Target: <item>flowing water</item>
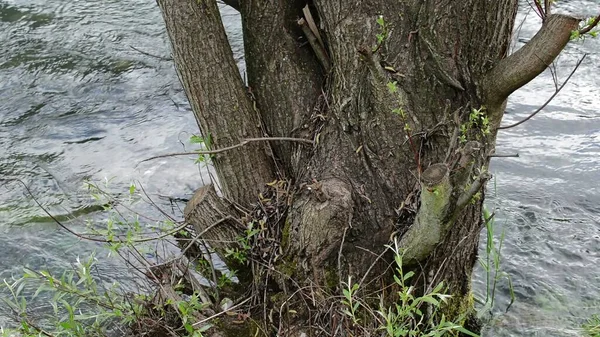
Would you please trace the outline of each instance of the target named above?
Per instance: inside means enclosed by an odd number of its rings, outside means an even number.
[[[114,192],[126,191],[131,181],[138,180],[153,198],[160,201],[167,197],[186,197],[203,184],[207,171],[194,165],[193,158],[167,158],[139,164],[141,160],[153,155],[190,149],[189,137],[198,130],[171,62],[140,53],[131,47],[162,57],[169,57],[168,41],[159,11],[153,1],[129,0],[0,0],[0,177],[17,178],[26,184],[38,201],[53,213],[72,218],[64,223],[75,230],[83,230],[86,218],[103,219],[101,212],[90,213],[93,202],[82,187],[85,180],[110,180],[109,189]],[[484,336],[579,336],[581,323],[600,309],[600,78],[598,74],[600,38],[570,44],[557,63],[558,79],[563,80],[584,52],[590,54],[569,84],[547,108],[532,120],[520,126],[499,133],[498,153],[519,153],[520,158],[495,158],[491,168],[496,178],[488,190],[488,207],[496,211],[496,232],[505,232],[501,269],[512,277],[516,300],[508,312],[503,313],[510,299],[506,281],[498,283],[495,314]],[[0,184],[0,278],[19,276],[24,266],[57,270],[67,268],[77,257],[98,251],[100,274],[108,280],[128,278],[128,271],[117,259],[107,258],[101,245],[79,240],[51,222],[19,182]],[[554,88],[551,72],[547,72],[511,96],[504,123],[517,122],[543,104]],[[232,11],[224,11],[224,17],[234,51],[243,70],[243,56],[239,18]],[[527,18],[514,42],[517,48],[534,34],[540,24],[533,13],[528,14],[524,3],[518,19]],[[564,1],[560,9],[579,14],[592,14],[600,2]],[[474,278],[474,291],[481,296],[485,291],[485,272],[479,267]],[[0,303],[0,327],[8,324],[8,312]],[[36,310],[50,310],[43,305]]]

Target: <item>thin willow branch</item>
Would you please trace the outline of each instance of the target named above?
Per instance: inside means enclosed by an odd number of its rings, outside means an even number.
[[[544,9],[543,9],[539,0],[533,0],[533,2],[537,10],[536,11],[539,15],[543,22],[545,19],[546,18]]]
[[[344,230],[343,235],[341,240],[339,250],[338,252],[337,263],[338,270],[341,274],[342,270],[342,264],[341,260],[342,258],[343,248],[345,241],[347,231],[348,227],[347,226]],[[342,277],[339,277],[340,287],[340,289],[343,289]]]
[[[539,17],[543,20],[542,14],[540,14],[540,9],[537,5],[537,1],[535,0],[533,0],[533,2],[529,0],[527,0],[527,2],[529,6],[537,15]]]
[[[0,181],[14,181],[20,183],[25,189],[32,199],[42,210],[49,217],[60,227],[65,230],[69,233],[81,239],[95,242],[110,243],[139,243],[153,241],[161,239],[172,235],[187,227],[187,222],[169,231],[157,236],[139,239],[124,240],[116,239],[99,239],[89,236],[83,235],[74,231],[66,226],[47,210],[37,199],[33,194],[29,187],[22,180],[15,178],[10,178],[8,179],[0,179]],[[115,235],[118,236],[126,236],[124,235]]]
[[[233,306],[229,308],[224,310],[204,319],[192,324],[195,328],[205,323],[210,321],[215,318],[234,310],[240,307],[252,299],[252,297],[250,297]]]
[[[219,225],[226,220],[230,220],[233,218],[230,216],[226,216],[214,222],[195,236],[189,243],[187,243],[178,256],[170,259],[161,263],[152,265],[153,268],[164,266],[174,262],[184,257],[187,251],[205,234],[210,230]]]
[[[165,57],[149,53],[139,49],[135,47],[130,45],[130,48],[144,55],[152,57],[158,59],[162,61],[173,61],[173,58],[169,57]]]
[[[575,67],[571,72],[567,78],[563,83],[547,101],[539,108],[527,117],[519,122],[510,125],[504,126],[499,126],[497,130],[504,129],[508,129],[519,125],[527,121],[533,117],[538,113],[544,109],[558,94],[564,87],[568,83],[570,79],[579,67],[585,58],[586,58],[587,54],[584,54],[582,58],[578,61]]]
[[[243,146],[248,144],[252,142],[267,141],[284,141],[299,142],[313,145],[315,143],[311,140],[303,138],[281,137],[265,137],[261,138],[250,138],[244,139],[241,143],[219,149],[202,151],[182,152],[173,153],[155,156],[143,160],[139,163],[161,158],[178,156],[195,155],[212,155],[221,153],[229,151]]]
[[[594,18],[594,19],[589,25],[579,30],[579,34],[581,35],[585,34],[589,32],[597,26],[600,21],[600,15],[599,15]]]
[[[502,158],[515,157],[519,157],[519,154],[517,153],[515,154],[492,154],[488,155],[488,158]]]

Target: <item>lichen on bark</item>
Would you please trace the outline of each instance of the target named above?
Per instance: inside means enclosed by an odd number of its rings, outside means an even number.
[[[430,166],[422,173],[421,178],[420,207],[413,224],[400,240],[399,247],[403,252],[403,263],[408,265],[422,261],[429,256],[434,249],[436,245],[440,243],[446,230],[446,225],[445,221],[449,210],[452,193],[449,176],[449,170],[446,164],[439,163]]]

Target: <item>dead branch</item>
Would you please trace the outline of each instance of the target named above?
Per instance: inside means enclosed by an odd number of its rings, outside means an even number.
[[[199,321],[192,324],[194,327],[198,327],[209,322],[215,318],[216,318],[234,310],[242,306],[251,300],[253,298],[248,298],[224,310],[204,319]]]
[[[300,27],[307,38],[317,58],[325,70],[325,72],[329,72],[331,68],[331,64],[328,57],[324,47],[320,42],[319,36],[315,35],[310,26],[304,18],[302,18],[297,21],[297,23]]]
[[[269,141],[284,141],[299,142],[313,145],[315,143],[311,140],[302,138],[282,137],[264,137],[260,138],[250,138],[244,139],[241,143],[219,149],[202,151],[182,152],[173,153],[155,156],[142,160],[140,163],[160,158],[179,156],[194,155],[212,155],[221,153],[229,151],[243,146],[248,144],[252,142]]]

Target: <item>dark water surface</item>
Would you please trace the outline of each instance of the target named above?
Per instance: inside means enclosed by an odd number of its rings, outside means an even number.
[[[159,56],[169,56],[168,41],[158,9],[153,1],[127,0],[78,1],[66,0],[0,0],[0,176],[22,179],[42,204],[56,214],[68,214],[94,203],[82,188],[84,179],[99,181],[111,179],[109,190],[124,193],[132,180],[139,180],[150,194],[159,200],[161,196],[184,197],[201,185],[206,172],[194,165],[193,158],[168,158],[137,165],[142,160],[153,155],[190,149],[189,136],[198,130],[171,63],[136,52],[132,46]],[[600,39],[589,39],[584,42],[572,43],[557,61],[558,78],[564,79],[582,54],[590,53],[579,72],[544,112],[522,126],[501,132],[498,141],[498,153],[520,153],[520,158],[495,159],[491,167],[497,181],[489,187],[488,206],[497,210],[497,231],[506,230],[502,267],[513,279],[517,301],[505,315],[501,309],[509,302],[508,290],[504,282],[499,283],[498,312],[485,336],[580,336],[580,323],[592,314],[600,312],[600,59]],[[20,185],[13,183],[0,186],[0,279],[20,275],[23,266],[60,270],[68,267],[76,258],[97,250],[101,274],[107,279],[121,279],[129,273],[117,259],[107,258],[102,246],[77,240],[49,221]],[[521,120],[550,97],[554,85],[549,71],[510,97],[505,123]],[[236,55],[241,58],[242,50],[239,20],[234,13],[224,12]],[[562,10],[591,14],[599,2],[563,1]],[[521,28],[516,48],[533,35],[539,24],[531,13]],[[484,289],[484,272],[478,269],[473,288],[479,295]],[[83,229],[84,216],[65,223],[75,229]],[[0,304],[0,326],[6,326],[7,322]],[[524,5],[519,18],[527,13]],[[102,219],[102,214],[95,214],[93,218]]]

